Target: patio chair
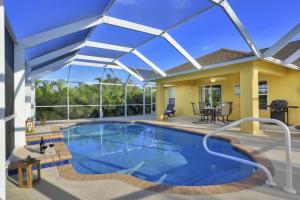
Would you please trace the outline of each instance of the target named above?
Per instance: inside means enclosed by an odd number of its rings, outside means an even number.
[[[226,118],[226,122],[227,122],[230,120],[228,119],[229,117],[232,113],[232,106],[233,102],[225,102],[221,104],[221,109],[218,115],[218,117],[222,117],[222,120],[224,124],[225,122],[225,116]]]
[[[167,115],[169,118],[171,115],[175,116],[175,108],[174,110],[175,105],[171,104],[168,104],[167,107],[166,112],[165,110],[164,115]]]
[[[210,114],[206,109],[205,111],[205,109],[208,104],[205,102],[199,102],[199,108],[200,114],[204,117],[204,121],[206,117],[207,118],[207,122]]]
[[[202,106],[204,106],[200,104],[200,101],[199,104],[200,105],[199,108],[197,104],[192,102],[191,104],[192,104],[193,111],[194,115],[196,115],[200,116],[200,120],[198,121],[205,121],[206,116],[207,118],[207,122],[208,120],[207,113],[204,111],[200,109],[205,108],[205,104],[204,107],[200,107]],[[203,102],[204,104],[206,103],[204,102]]]

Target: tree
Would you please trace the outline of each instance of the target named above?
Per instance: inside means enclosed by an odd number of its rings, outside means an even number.
[[[36,110],[36,114],[37,120],[40,120],[42,115],[45,115],[47,120],[54,120],[67,119],[67,89],[65,80],[49,81],[44,81],[38,80],[35,82],[36,92],[36,106],[61,106],[59,107],[38,107]],[[74,83],[69,83],[69,93],[70,113],[70,119],[91,118],[99,118],[100,96],[100,89],[101,77],[95,77],[96,84]],[[125,109],[124,108],[125,101],[124,92],[124,87],[121,82],[117,77],[114,77],[110,74],[106,74],[102,81],[103,85],[102,96],[104,117],[120,116],[124,116]],[[132,80],[129,80],[127,88],[128,110],[128,115],[133,115],[142,114],[143,105],[129,105],[132,104],[143,104],[143,89],[133,84]],[[115,85],[106,84],[104,83],[112,83]],[[149,101],[148,96],[147,97],[147,101]]]

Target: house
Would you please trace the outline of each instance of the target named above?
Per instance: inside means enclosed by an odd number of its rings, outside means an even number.
[[[284,66],[284,61],[288,59],[300,48],[300,40],[289,43],[274,55],[272,59],[262,59],[255,57],[252,53],[226,49],[222,49],[196,59],[204,67],[200,70],[197,70],[189,63],[178,66],[167,71],[168,76],[164,78],[157,78],[157,118],[160,118],[164,111],[167,104],[175,101],[176,115],[182,115],[193,116],[193,111],[190,103],[202,101],[213,104],[218,102],[229,101],[233,101],[233,112],[230,118],[236,120],[246,117],[270,117],[270,112],[267,106],[274,100],[282,99],[288,101],[289,105],[294,106],[300,106],[300,72],[297,67],[300,67],[300,59],[295,60],[292,64]],[[300,109],[289,109],[289,124],[300,124]],[[255,134],[259,132],[259,124],[256,122],[253,122],[242,125],[242,131]],[[267,49],[262,49],[261,52],[267,51]]]

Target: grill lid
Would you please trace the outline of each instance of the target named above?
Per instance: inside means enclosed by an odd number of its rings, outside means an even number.
[[[288,102],[285,100],[274,100],[273,102],[272,100],[270,107],[284,108],[288,107]]]

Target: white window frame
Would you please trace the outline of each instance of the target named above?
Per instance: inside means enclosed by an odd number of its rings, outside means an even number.
[[[170,104],[170,99],[174,99],[174,106],[176,104],[175,100],[176,102],[175,94],[176,90],[175,92],[175,87],[169,87],[168,92],[168,104]]]
[[[203,85],[200,85],[200,93],[199,97],[200,95],[200,100],[201,102],[205,102],[205,97],[202,93],[202,89],[208,86],[210,87],[209,90],[209,103],[211,107],[212,103],[212,87],[215,86],[221,86],[221,99],[220,103],[221,101],[222,103],[223,99],[222,84],[207,84]]]
[[[264,80],[259,80],[258,83],[258,100],[259,101],[259,97],[262,96],[266,96],[267,100],[268,103],[268,89],[269,91],[268,85],[268,81],[263,79]],[[266,94],[260,94],[259,91],[259,84],[262,82],[266,82],[267,92]],[[259,106],[259,110],[267,110],[267,106],[266,108],[260,108]],[[259,103],[260,106],[260,102],[257,102]]]

